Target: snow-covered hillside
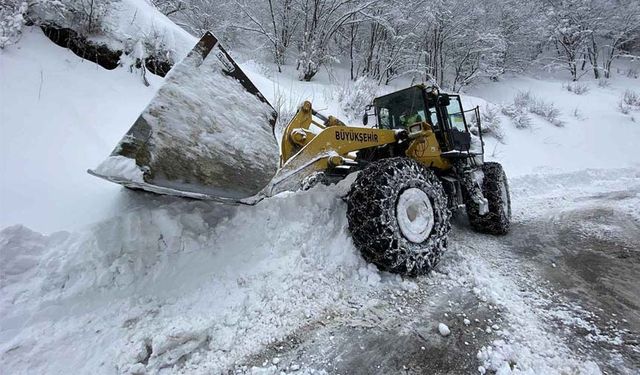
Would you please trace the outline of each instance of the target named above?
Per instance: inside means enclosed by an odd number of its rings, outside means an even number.
[[[361,258],[348,233],[343,197],[349,189],[349,179],[333,187],[319,186],[307,192],[284,193],[252,207],[236,207],[130,191],[85,174],[107,156],[163,81],[149,74],[150,86],[145,88],[139,76],[121,68],[109,72],[50,42],[38,28],[28,28],[19,43],[0,52],[0,229],[0,367],[8,373],[219,373],[232,370],[274,373],[281,370],[331,371],[329,365],[313,358],[302,364],[294,354],[281,364],[279,344],[318,327],[343,322],[359,327],[392,325],[404,309],[425,309],[427,328],[445,320],[462,344],[474,348],[470,366],[500,373],[599,373],[605,367],[632,374],[634,363],[622,346],[631,329],[614,327],[605,332],[592,315],[552,294],[553,286],[535,282],[546,279],[535,267],[513,271],[511,264],[528,264],[529,258],[499,262],[509,255],[504,244],[469,232],[460,224],[452,249],[435,275],[413,280],[381,272]],[[503,142],[487,137],[487,156],[504,164],[513,183],[516,231],[530,221],[539,222],[561,215],[579,202],[618,190],[628,194],[619,200],[597,204],[620,215],[640,221],[640,154],[634,151],[640,139],[640,113],[624,115],[616,107],[625,89],[637,89],[638,79],[615,78],[607,88],[590,81],[591,91],[580,96],[563,89],[564,81],[515,77],[478,86],[463,97],[465,107],[509,104],[517,93],[525,90],[558,106],[564,126],[557,127],[533,113],[529,129],[517,129],[506,115],[498,114],[504,134]],[[300,82],[286,66],[282,74],[250,59],[241,65],[271,102],[288,111],[304,100],[311,100],[319,111],[344,117],[338,93],[344,87],[341,70],[319,74],[314,82]],[[594,334],[594,341],[578,340],[581,348],[572,347],[572,335],[581,330]],[[596,347],[604,342],[618,350],[607,358]],[[414,321],[397,323],[402,334],[412,332]],[[620,243],[631,243],[638,238],[622,233]],[[411,304],[421,295],[428,297],[419,305]],[[613,232],[624,226],[618,222],[607,229]],[[479,319],[466,322],[473,310]],[[567,329],[566,337],[553,331]]]
[[[30,29],[24,35],[19,45],[1,52],[0,101],[0,120],[2,124],[1,151],[1,174],[7,178],[1,185],[2,207],[1,226],[21,223],[43,232],[80,227],[87,223],[102,219],[118,212],[127,203],[118,198],[120,189],[88,176],[86,170],[95,166],[106,157],[150,99],[161,79],[149,74],[152,86],[146,88],[138,78],[123,69],[108,71],[93,63],[82,60],[69,51],[53,44],[37,29]]]
[[[470,93],[494,104],[510,104],[519,93],[528,92],[539,100],[552,104],[559,110],[559,119],[564,124],[560,127],[555,126],[541,116],[531,114],[532,122],[530,129],[517,130],[506,116],[502,115],[505,134],[504,144],[489,143],[486,149],[490,156],[503,163],[511,176],[535,173],[548,173],[572,171],[589,168],[607,168],[636,167],[640,166],[640,157],[633,152],[640,139],[640,113],[626,115],[617,110],[621,98],[626,90],[637,90],[640,86],[638,80],[621,77],[611,79],[608,87],[599,87],[597,81],[587,79],[582,82],[590,91],[580,95],[570,92],[563,87],[569,83],[561,78],[553,78],[544,80],[527,77],[513,77],[497,83],[486,83],[470,89]]]

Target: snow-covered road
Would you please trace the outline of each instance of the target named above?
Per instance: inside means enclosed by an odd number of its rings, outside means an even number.
[[[472,233],[461,214],[453,229],[450,249],[433,275],[411,280],[384,273],[365,263],[350,242],[342,197],[349,183],[276,196],[253,207],[232,207],[126,191],[134,209],[82,231],[45,236],[16,225],[0,232],[0,252],[10,255],[3,265],[0,303],[0,358],[3,368],[11,373],[65,373],[76,371],[98,373],[156,372],[217,373],[229,370],[267,372],[302,370],[335,373],[390,373],[404,370],[408,373],[472,373],[480,370],[537,374],[570,373],[632,373],[640,367],[638,296],[640,292],[640,170],[593,170],[557,175],[519,177],[512,180],[514,217],[513,232],[504,238]],[[446,338],[437,333],[439,322],[447,325],[451,332]]]
[[[542,178],[530,176],[513,181],[515,218],[512,232],[506,237],[494,238],[472,233],[461,216],[454,230],[452,250],[444,257],[438,272],[430,277],[417,279],[413,291],[389,290],[364,308],[358,307],[339,317],[329,316],[318,324],[291,335],[248,362],[249,366],[270,366],[270,358],[276,358],[280,368],[302,364],[331,373],[398,373],[423,374],[518,373],[539,374],[580,373],[636,374],[640,366],[640,245],[640,171],[620,170],[610,172],[588,171]],[[443,338],[436,329],[440,321],[451,329],[450,336]]]

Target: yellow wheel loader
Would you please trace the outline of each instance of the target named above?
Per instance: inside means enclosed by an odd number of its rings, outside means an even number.
[[[354,172],[358,173],[346,198],[349,228],[355,245],[366,260],[387,271],[413,276],[427,273],[436,265],[442,252],[446,248],[452,210],[465,208],[472,227],[479,231],[494,234],[507,234],[511,215],[509,190],[506,175],[499,163],[483,162],[484,148],[478,107],[464,112],[459,96],[442,93],[436,88],[418,85],[376,98],[366,110],[362,126],[348,126],[333,116],[324,116],[313,109],[311,102],[304,102],[284,130],[278,151],[273,131],[277,114],[258,90],[211,33],[207,33],[186,58],[171,70],[157,94],[107,160],[90,173],[131,188],[143,189],[151,192],[233,203],[252,204],[283,191],[308,188],[317,183],[332,184]],[[369,117],[375,117],[375,124],[369,125]],[[466,114],[471,114],[474,121],[469,123]]]

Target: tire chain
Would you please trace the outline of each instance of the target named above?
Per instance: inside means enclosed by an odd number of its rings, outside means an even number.
[[[447,206],[447,198],[441,183],[432,171],[411,159],[400,157],[386,159],[370,164],[358,176],[347,198],[348,207],[347,212],[349,227],[355,244],[360,250],[364,258],[386,271],[414,276],[428,273],[436,265],[447,245],[447,237],[450,230],[450,212]],[[396,215],[396,204],[401,193],[408,188],[420,188],[430,197],[434,211],[434,228],[427,240],[419,244],[408,241],[402,234],[398,226]]]
[[[508,194],[508,201],[504,202],[502,198],[501,189],[502,181],[506,185],[507,193],[509,194],[508,182],[502,167],[499,163],[491,162],[486,162],[483,166],[484,177],[482,189],[484,197],[488,200],[489,206],[489,213],[480,216],[478,204],[468,198],[466,204],[467,213],[471,226],[477,231],[491,234],[502,235],[508,233],[510,226],[510,199]],[[506,206],[508,211],[503,210]]]

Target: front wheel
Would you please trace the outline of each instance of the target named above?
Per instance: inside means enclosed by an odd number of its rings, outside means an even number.
[[[477,231],[491,234],[500,235],[507,234],[510,228],[511,212],[511,205],[509,188],[506,175],[502,167],[499,163],[491,162],[485,162],[482,167],[484,176],[482,184],[482,192],[488,203],[489,212],[484,215],[480,215],[478,204],[468,197],[466,204],[467,213],[471,226]]]
[[[447,206],[447,198],[441,183],[434,173],[414,160],[400,157],[385,159],[372,163],[361,171],[354,183],[348,197],[347,215],[350,229],[354,243],[366,260],[375,264],[383,270],[411,276],[426,274],[436,265],[442,252],[446,247],[448,234],[450,229],[450,212]]]

